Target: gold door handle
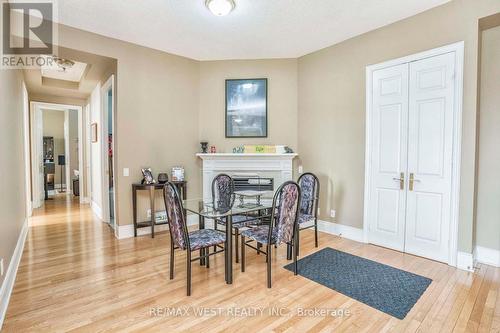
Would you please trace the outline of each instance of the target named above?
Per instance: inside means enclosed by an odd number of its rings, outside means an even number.
[[[404,190],[404,185],[405,179],[404,172],[401,172],[400,174],[400,178],[393,178],[394,181],[399,181],[400,185],[400,190]]]
[[[421,181],[419,180],[414,178],[414,174],[412,173],[410,173],[409,182],[409,191],[413,191],[414,189],[414,183],[417,182],[417,183]]]

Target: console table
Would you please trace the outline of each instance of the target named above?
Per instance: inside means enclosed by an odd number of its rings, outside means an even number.
[[[168,224],[167,221],[158,223],[156,222],[155,205],[155,190],[163,190],[165,184],[154,183],[156,184],[149,184],[133,183],[132,186],[133,212],[134,232],[134,237],[137,237],[137,229],[147,227],[151,227],[151,237],[154,238],[154,229],[155,225],[161,225]],[[137,192],[143,190],[150,192],[149,193],[151,217],[151,220],[147,221],[138,221],[137,212]],[[187,195],[186,192],[186,181],[171,181],[177,188],[183,200],[186,200]]]

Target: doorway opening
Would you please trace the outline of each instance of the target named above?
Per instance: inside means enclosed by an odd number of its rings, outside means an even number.
[[[47,200],[66,200],[67,197],[78,198],[77,202],[80,202],[79,198],[82,191],[83,177],[83,164],[81,132],[82,118],[82,106],[31,101],[31,170],[32,198],[33,208],[40,208]]]

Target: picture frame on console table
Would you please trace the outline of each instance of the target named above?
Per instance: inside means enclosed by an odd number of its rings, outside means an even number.
[[[267,78],[262,78],[258,79],[227,79],[225,83],[225,134],[226,138],[264,138],[268,136],[267,88],[268,84]]]

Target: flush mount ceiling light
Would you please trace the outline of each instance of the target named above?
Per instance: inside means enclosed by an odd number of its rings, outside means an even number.
[[[206,6],[214,15],[219,16],[224,16],[228,14],[235,8],[235,4],[234,0],[206,0],[205,3]]]
[[[53,59],[55,63],[58,67],[59,69],[59,71],[66,72],[67,70],[72,68],[75,64],[75,62],[71,60],[67,59],[60,58],[54,55],[53,58]]]

